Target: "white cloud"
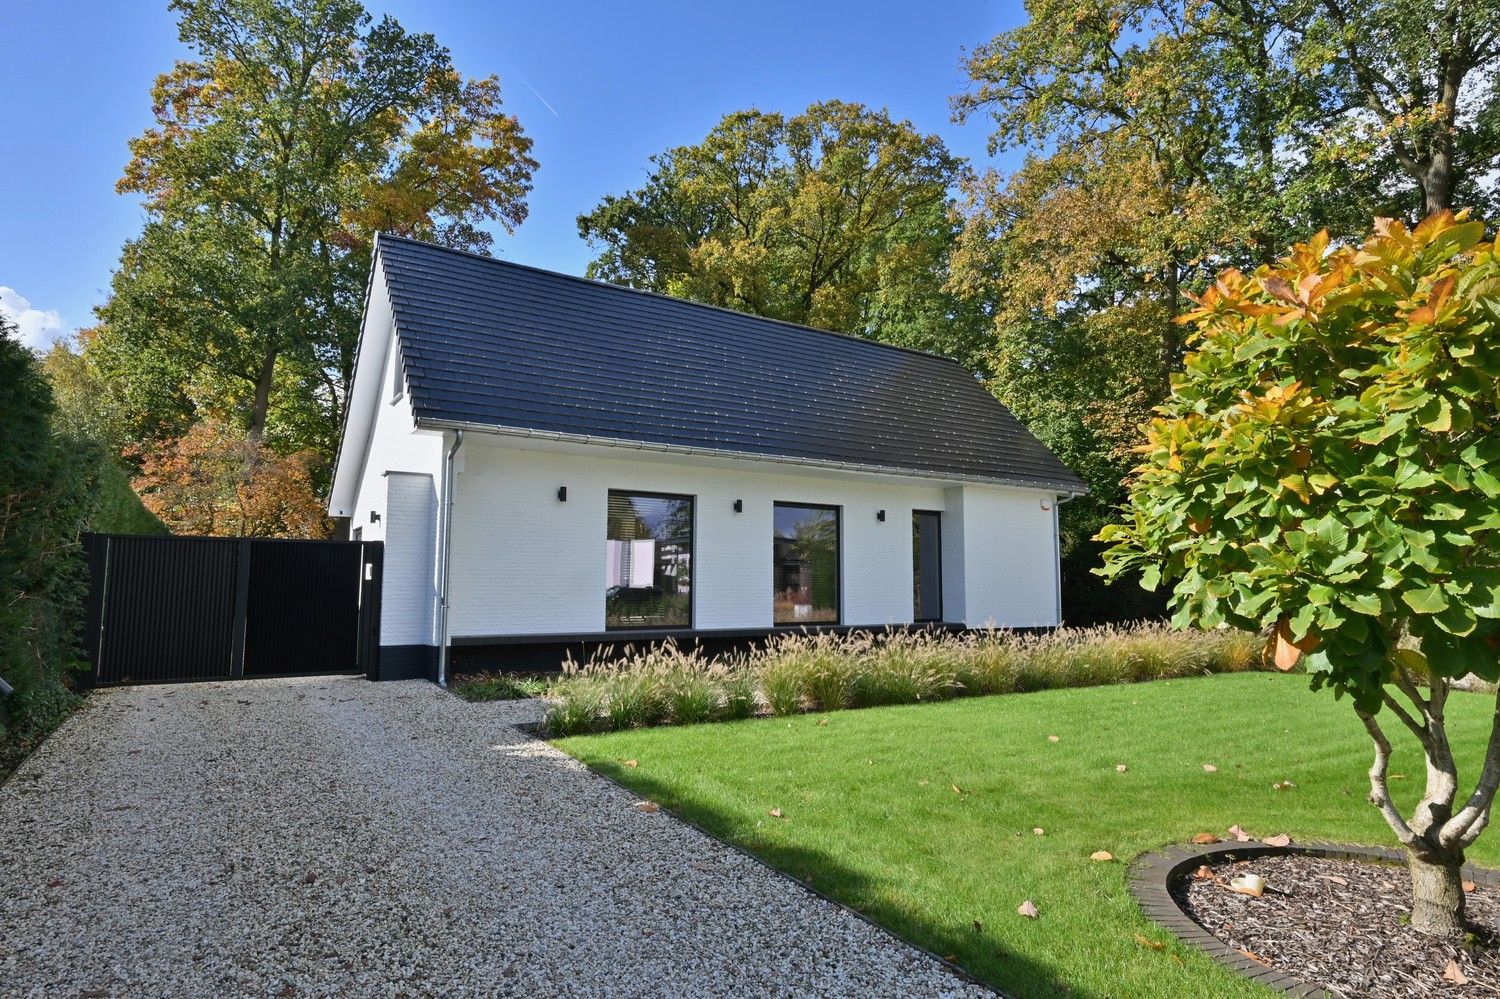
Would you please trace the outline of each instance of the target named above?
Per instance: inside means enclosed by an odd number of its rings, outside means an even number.
[[[30,301],[12,288],[0,285],[0,311],[19,328],[21,343],[37,351],[46,350],[64,332],[60,314],[55,310],[43,310],[32,308]]]

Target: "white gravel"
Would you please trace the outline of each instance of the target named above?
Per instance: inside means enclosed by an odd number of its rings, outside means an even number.
[[[0,996],[112,996],[991,996],[961,979],[941,963],[666,814],[636,812],[631,795],[506,724],[536,717],[533,703],[468,705],[425,682],[381,683],[344,677],[127,688],[100,692],[0,789]]]

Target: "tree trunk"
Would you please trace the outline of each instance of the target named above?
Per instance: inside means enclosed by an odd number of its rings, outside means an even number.
[[[258,442],[262,439],[267,421],[270,397],[273,386],[275,366],[279,353],[275,348],[267,350],[263,358],[260,371],[257,379],[248,430],[248,437],[251,441]]]
[[[1447,938],[1461,937],[1466,931],[1465,916],[1465,895],[1462,884],[1463,855],[1461,851],[1435,852],[1413,849],[1407,852],[1413,891],[1411,927],[1419,932],[1433,936]]]

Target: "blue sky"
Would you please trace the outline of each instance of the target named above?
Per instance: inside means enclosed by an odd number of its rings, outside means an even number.
[[[987,122],[951,123],[947,98],[965,88],[961,52],[1024,19],[1020,1],[961,0],[826,2],[517,3],[476,0],[366,0],[373,13],[391,12],[407,29],[433,32],[466,76],[500,74],[507,105],[520,118],[540,161],[528,219],[514,235],[497,238],[495,253],[520,262],[580,274],[592,254],[577,235],[575,218],[605,194],[635,188],[644,178],[649,154],[698,139],[726,112],[747,107],[795,112],[813,101],[836,98],[887,107],[977,163],[986,162]],[[121,243],[139,230],[144,217],[136,200],[113,192],[127,155],[126,141],[150,124],[149,91],[153,78],[183,54],[164,0],[83,3],[66,0],[12,0],[0,6],[0,37],[8,42],[0,67],[0,131],[7,139],[0,161],[0,308],[19,319],[34,345],[92,322],[91,309],[104,298]]]

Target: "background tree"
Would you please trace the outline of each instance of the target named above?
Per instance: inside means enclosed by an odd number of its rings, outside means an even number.
[[[1466,150],[1464,195],[1478,197],[1474,167],[1495,156],[1495,58],[1477,4],[1455,3],[1449,27],[1416,30],[1433,8],[1406,0],[1379,0],[1361,7],[1360,23],[1404,26],[1422,37],[1395,47],[1368,45],[1336,25],[1327,0],[1210,0],[1204,3],[1151,0],[1030,0],[1028,23],[972,51],[966,63],[974,86],[954,101],[959,119],[986,114],[994,124],[991,148],[1028,150],[1027,162],[1009,177],[988,170],[967,183],[966,225],[950,288],[988,296],[994,303],[993,390],[1087,479],[1092,495],[1064,508],[1065,609],[1073,622],[1091,620],[1090,607],[1104,602],[1087,570],[1099,554],[1089,539],[1120,499],[1137,427],[1164,396],[1182,357],[1181,335],[1172,320],[1220,268],[1268,263],[1279,248],[1325,227],[1337,238],[1355,238],[1372,215],[1421,216],[1421,188],[1392,152],[1413,134],[1412,102],[1433,89],[1412,89],[1388,124],[1378,125],[1358,92],[1378,52],[1380,78],[1411,80],[1436,73],[1444,51],[1462,49],[1468,87],[1457,97],[1452,120],[1473,124],[1456,142]]]
[[[131,142],[132,156],[118,189],[144,196],[149,218],[142,235],[126,244],[98,330],[84,350],[101,375],[121,385],[131,423],[144,439],[178,439],[202,416],[235,424],[282,454],[311,449],[325,467],[331,457],[350,380],[373,232],[382,229],[482,251],[491,239],[479,225],[492,220],[511,230],[524,219],[534,161],[516,118],[504,112],[496,79],[463,80],[432,36],[407,32],[389,16],[374,22],[356,0],[173,0],[182,40],[195,54],[158,78],[152,95],[156,124]]]
[[[589,267],[590,276],[765,316],[948,354],[973,367],[982,362],[983,303],[960,299],[944,289],[955,231],[950,190],[964,169],[936,136],[919,134],[910,123],[858,104],[832,101],[813,105],[794,117],[751,109],[728,115],[698,144],[674,148],[652,158],[653,171],[643,189],[607,197],[578,220],[580,234],[602,252]]]
[[[1143,570],[1146,587],[1173,580],[1174,624],[1270,630],[1278,666],[1304,661],[1314,686],[1348,696],[1376,746],[1370,796],[1408,852],[1414,892],[1412,927],[1445,937],[1464,931],[1463,853],[1487,826],[1500,777],[1500,702],[1481,771],[1464,795],[1443,717],[1453,680],[1471,672],[1500,681],[1500,250],[1482,242],[1483,226],[1444,212],[1414,228],[1385,219],[1362,245],[1331,250],[1326,232],[1251,277],[1227,270],[1186,317],[1196,324],[1195,350],[1150,427],[1122,523],[1104,528],[1109,575]],[[1409,816],[1390,801],[1387,774],[1392,746],[1380,720],[1393,717],[1420,745],[1427,763],[1426,793]]]

